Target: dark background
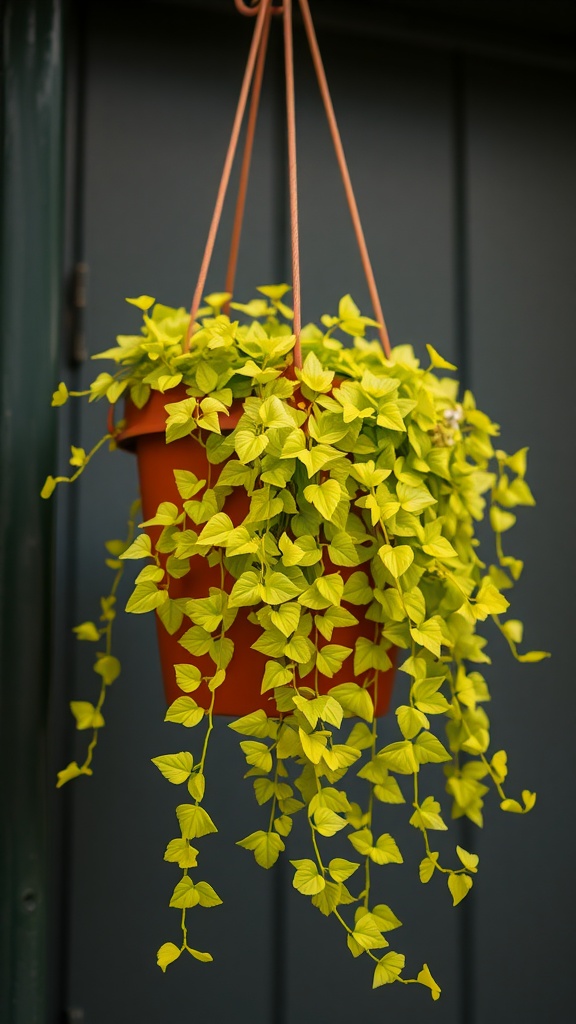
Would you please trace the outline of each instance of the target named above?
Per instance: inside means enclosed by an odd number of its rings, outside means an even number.
[[[575,173],[571,5],[557,3],[317,2],[311,5],[392,342],[433,345],[460,365],[462,378],[489,415],[502,425],[502,446],[511,451],[529,444],[529,479],[539,505],[521,512],[508,546],[528,563],[513,600],[514,615],[525,622],[528,647],[552,649],[554,659],[534,666],[517,666],[495,636],[491,653],[493,749],[506,748],[511,763],[509,791],[538,790],[537,809],[525,819],[500,813],[495,799],[488,799],[485,832],[463,825],[461,843],[481,855],[480,871],[471,896],[455,910],[443,885],[420,887],[416,872],[421,849],[401,807],[389,822],[408,862],[384,898],[406,923],[397,940],[413,972],[426,960],[444,991],[437,1004],[418,986],[370,989],[371,973],[363,961],[353,961],[336,929],[292,889],[288,871],[263,872],[234,841],[260,824],[235,737],[221,720],[213,743],[228,769],[214,782],[210,805],[222,831],[202,845],[206,874],[226,903],[201,916],[199,945],[217,956],[211,966],[179,961],[163,975],[155,965],[156,947],[177,937],[178,914],[167,907],[175,877],[161,856],[174,831],[173,793],[149,760],[180,742],[167,733],[151,619],[121,617],[115,640],[125,671],[109,695],[93,776],[49,797],[50,896],[49,1024],[162,1024],[169,1019],[262,1024],[340,1024],[351,1019],[448,1024],[574,1024],[576,994],[571,960],[574,887],[572,879],[575,700],[570,652],[574,617],[573,566]],[[225,0],[201,3],[78,3],[68,9],[64,276],[70,286],[78,263],[89,266],[87,306],[64,318],[59,373],[82,386],[94,370],[77,358],[107,347],[139,323],[123,297],[146,292],[169,304],[188,304],[204,244],[252,28]],[[93,617],[108,584],[102,539],[124,535],[126,512],[138,489],[132,458],[101,456],[75,493],[58,499],[54,595],[56,628],[50,701],[49,777],[76,753],[64,701],[91,697],[90,653],[69,639],[71,625]],[[295,29],[304,323],[334,309],[345,291],[371,312],[331,145],[299,25]],[[255,285],[289,279],[284,128],[279,26],[275,23],[258,132],[236,291],[241,301],[252,297]],[[103,405],[59,411],[61,467],[71,442],[89,447],[104,430]],[[207,289],[222,289],[232,211],[227,210]],[[286,852],[301,857],[297,830]]]

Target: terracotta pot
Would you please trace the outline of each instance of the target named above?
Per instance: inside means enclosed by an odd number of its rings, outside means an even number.
[[[180,502],[174,476],[175,469],[192,471],[198,479],[208,479],[213,487],[225,463],[209,465],[204,449],[192,435],[166,445],[165,436],[166,411],[164,405],[187,398],[185,387],[179,386],[166,395],[153,391],[145,407],[141,411],[128,399],[125,410],[125,424],[117,439],[121,447],[136,452],[144,519],[153,518],[161,501]],[[226,682],[216,691],[215,714],[240,716],[261,708],[271,714],[276,714],[276,705],[270,693],[261,695],[260,688],[267,657],[251,647],[261,633],[261,628],[248,620],[252,608],[239,608],[236,619],[226,634],[234,643],[234,655],[227,671]],[[194,664],[205,674],[212,674],[215,668],[209,656],[191,656],[177,641],[190,626],[188,618],[174,635],[169,634],[156,616],[160,655],[167,703],[182,695],[175,681],[174,664]],[[196,557],[191,559],[191,571],[180,579],[170,578],[169,592],[172,598],[199,598],[207,596],[209,587],[220,587],[220,568],[211,568],[203,558]],[[374,623],[361,620],[356,626],[337,629],[332,642],[353,648],[358,637],[374,638]],[[249,500],[243,488],[227,496],[223,510],[237,526],[248,513]],[[376,713],[381,716],[388,710],[393,682],[394,668],[379,676]],[[354,679],[350,656],[332,679],[319,675],[320,691],[324,693],[334,686]],[[228,416],[220,415],[222,431],[233,430],[242,414],[242,400],[235,400]],[[207,708],[211,695],[203,685],[194,694],[194,700]],[[355,570],[327,565],[345,578]],[[154,544],[160,532],[160,527],[149,527],[148,531]],[[227,573],[224,586],[230,592],[234,581]],[[319,646],[329,642],[319,636]],[[303,679],[303,685],[310,685],[310,678]],[[355,615],[359,609],[350,606]],[[362,683],[364,677],[355,680]]]

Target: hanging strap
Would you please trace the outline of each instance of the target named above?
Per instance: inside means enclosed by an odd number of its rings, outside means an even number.
[[[192,332],[200,304],[213,251],[251,84],[252,92],[226,279],[226,292],[233,292],[258,110],[272,14],[283,16],[288,152],[289,187],[295,345],[293,366],[289,370],[293,376],[294,367],[302,367],[300,336],[301,326],[301,285],[299,243],[297,166],[292,23],[292,0],[284,0],[281,6],[274,5],[272,0],[262,0],[255,6],[248,6],[241,0],[233,0],[239,13],[257,18],[229,144],[208,237],[190,312],[190,319],[183,349],[188,352]],[[348,205],[373,308],[385,354],[390,356],[390,342],[341,139],[309,6],[308,0],[299,0],[309,46],[343,182]]]
[[[292,272],[295,346],[292,368],[302,366],[302,359],[300,339],[301,323],[301,283],[299,245],[297,169],[295,113],[293,42],[292,37],[292,0],[285,0],[282,7],[269,6],[260,43],[253,83],[244,150],[226,280],[226,291],[232,294],[234,285],[253,145],[272,13],[283,15],[287,121]],[[246,8],[241,0],[235,0],[236,7],[243,13],[253,15],[257,13],[257,8]]]
[[[292,26],[292,0],[284,0],[283,9],[284,44],[286,87],[287,135],[288,145],[289,189],[291,233],[291,251],[292,263],[294,326],[295,343],[293,367],[302,367],[302,361],[300,337],[301,327],[301,290],[299,244],[297,168],[295,111],[294,72]]]
[[[240,242],[243,223],[247,190],[261,91],[266,58],[272,13],[282,13],[271,5],[266,14],[259,47],[252,88],[246,133],[230,249],[225,285],[225,292],[233,294]],[[254,8],[246,8],[241,0],[235,0],[237,8],[243,13],[254,15],[258,12]],[[223,309],[229,314],[229,301]]]
[[[229,182],[232,167],[253,74],[258,51],[268,10],[271,5],[271,0],[261,0],[257,13],[257,18],[243,80],[229,144],[204,254],[197,283],[190,310],[190,318],[184,344],[184,352],[189,350],[191,336],[203,293],[207,275],[213,252],[217,232],[221,217],[223,205]],[[236,0],[238,6],[240,0]]]
[[[379,324],[380,335],[385,354],[390,357],[390,342],[384,319],[374,274],[369,255],[344,151],[322,60],[310,11],[308,0],[299,0],[307,37],[331,134],[342,178],[356,238],[375,316]]]

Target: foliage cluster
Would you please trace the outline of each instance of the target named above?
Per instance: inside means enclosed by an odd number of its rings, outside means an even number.
[[[186,950],[199,961],[213,958],[188,944],[188,912],[196,906],[213,907],[222,901],[209,882],[197,879],[198,840],[218,830],[205,804],[207,765],[218,771],[217,752],[208,756],[219,692],[234,684],[234,644],[228,633],[241,608],[261,630],[255,646],[266,657],[260,686],[270,710],[255,709],[229,726],[236,732],[263,821],[238,843],[269,869],[284,851],[295,814],[307,818],[310,847],[292,862],[294,887],[342,927],[351,954],[372,959],[374,987],[397,981],[425,985],[435,1000],[441,992],[426,963],[415,978],[404,977],[404,955],[389,948],[388,934],[401,924],[391,907],[373,899],[373,868],[383,868],[382,883],[404,856],[386,825],[386,805],[407,803],[410,824],[422,835],[421,883],[443,874],[453,903],[458,904],[471,889],[479,857],[457,845],[450,865],[442,863],[433,837],[448,828],[440,799],[440,780],[455,820],[463,816],[482,827],[484,797],[492,784],[505,811],[523,813],[533,806],[536,795],[526,790],[519,801],[506,796],[507,757],[504,750],[490,751],[485,623],[492,619],[519,661],[539,661],[545,652],[518,653],[523,624],[509,616],[509,591],[522,572],[522,562],[504,551],[503,537],[514,524],[516,507],[534,504],[526,479],[526,448],[511,455],[494,446],[500,430],[448,373],[456,369],[428,345],[429,365],[422,366],[409,345],[399,345],[387,359],[378,343],[365,337],[374,322],[362,316],[349,295],[340,301],[338,313],[302,330],[303,367],[293,367],[294,338],[283,286],[269,286],[248,304],[230,303],[228,294],[209,295],[186,352],[187,312],[160,305],[147,295],[130,301],[144,312],[141,334],[119,337],[117,346],[96,356],[114,361],[116,372],[99,374],[84,395],[116,403],[123,395],[142,409],[153,390],[166,393],[166,442],[189,436],[206,450],[207,479],[182,469],[175,472],[178,501],[163,501],[135,541],[133,508],[128,539],[107,545],[115,586],[102,603],[101,620],[77,626],[78,638],[99,645],[94,667],[101,680],[99,701],[71,704],[78,728],[93,731],[87,759],[60,772],[59,783],[89,773],[107,689],[121,671],[110,645],[117,582],[127,559],[145,561],[125,609],[136,614],[154,611],[171,634],[181,630],[182,660],[173,667],[182,695],[167,709],[166,720],[201,735],[197,750],[164,754],[153,761],[168,781],[188,793],[175,809],[180,833],[167,844],[165,858],[181,870],[169,904],[181,914],[182,941],[162,944],[157,961],[163,970]],[[382,677],[398,656],[394,711],[398,738],[382,746],[374,710]],[[172,598],[171,582],[197,570],[202,559],[220,571],[220,583],[199,599]],[[72,477],[48,477],[42,496],[48,497],[58,481],[76,479],[101,445],[116,443],[108,434],[89,452],[72,448]],[[495,537],[494,554],[478,552],[477,525],[486,515]],[[369,621],[372,637],[358,636],[353,648],[338,641],[340,630]],[[234,522],[226,510],[229,496],[239,489],[246,497],[247,515]],[[220,421],[238,399],[243,407],[235,429],[222,432]],[[366,786],[363,804],[348,797],[346,780],[358,776]],[[350,857],[330,856],[330,838],[346,833]],[[209,655],[212,671],[203,675],[194,660]],[[52,402],[62,406],[69,394],[61,383]],[[349,681],[332,685],[343,666]],[[211,465],[220,469],[212,484]]]

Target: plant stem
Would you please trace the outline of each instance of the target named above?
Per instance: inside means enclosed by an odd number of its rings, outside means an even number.
[[[95,728],[88,746],[86,756],[81,768],[84,771],[90,767],[98,741],[100,730]],[[114,599],[125,570],[125,564],[123,561],[116,571],[110,592],[104,600],[105,605],[112,599]],[[105,655],[110,657],[112,650],[112,633],[114,617],[108,619],[104,630],[105,640]],[[107,695],[108,686],[102,677],[102,682],[97,703],[94,710],[96,714],[100,714]],[[128,521],[128,529],[125,542],[126,548],[133,542],[135,530],[135,516],[131,516]]]

